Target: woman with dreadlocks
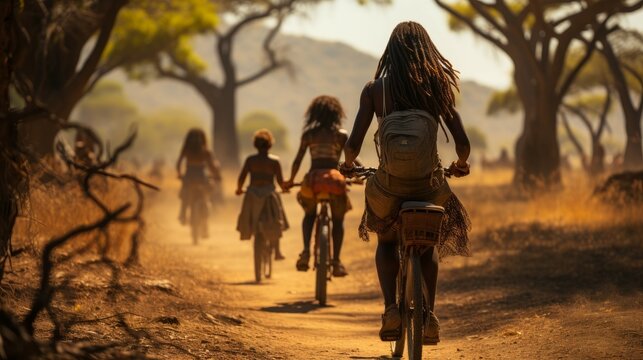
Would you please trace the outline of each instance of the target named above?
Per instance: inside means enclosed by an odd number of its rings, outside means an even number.
[[[315,197],[315,192],[320,186],[325,187],[330,194],[330,205],[332,217],[333,267],[333,276],[339,277],[346,276],[347,272],[340,260],[340,256],[344,233],[343,221],[345,213],[350,209],[350,203],[346,194],[345,179],[337,170],[343,147],[347,139],[347,133],[341,126],[341,121],[345,116],[342,106],[337,98],[323,95],[315,98],[309,106],[305,115],[305,125],[298,152],[292,166],[290,179],[284,183],[286,188],[291,187],[307,149],[310,149],[311,161],[311,167],[302,184],[301,190],[298,194],[298,200],[305,212],[302,224],[304,248],[297,261],[296,266],[299,271],[307,271],[309,267],[310,245],[316,214],[317,203]]]
[[[452,163],[448,170],[457,178],[469,174],[468,160],[470,144],[456,109],[453,88],[457,88],[457,73],[449,62],[438,51],[424,28],[415,22],[402,22],[394,29],[377,68],[374,80],[367,83],[361,93],[360,106],[353,129],[345,146],[345,161],[341,168],[349,173],[375,113],[378,123],[378,133],[376,137],[380,165],[375,175],[369,179],[365,190],[366,208],[360,227],[360,237],[367,241],[369,231],[377,233],[378,243],[375,259],[379,279],[385,302],[380,338],[384,341],[398,340],[401,332],[401,319],[396,300],[396,278],[399,268],[396,248],[397,236],[393,228],[402,202],[412,200],[430,202],[444,207],[446,216],[443,222],[439,247],[428,250],[422,257],[423,276],[429,293],[429,312],[425,321],[424,344],[436,344],[439,340],[439,324],[434,312],[434,308],[439,258],[448,255],[468,255],[468,236],[469,222],[465,209],[447,185],[437,152],[437,138],[438,128],[444,122],[454,138],[458,160]],[[413,161],[408,161],[402,156],[395,157],[395,148],[412,147],[407,141],[394,136],[399,118],[406,120],[406,126],[415,129],[418,147],[423,149]],[[405,154],[401,149],[397,154]]]

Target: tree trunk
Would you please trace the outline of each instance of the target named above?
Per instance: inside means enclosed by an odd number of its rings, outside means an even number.
[[[236,88],[230,86],[222,88],[219,96],[210,100],[209,102],[213,115],[212,139],[213,143],[214,154],[221,163],[222,167],[235,169],[239,167],[240,163],[239,156],[239,147],[237,134],[236,117]]]
[[[643,167],[643,151],[641,133],[641,119],[639,114],[635,111],[624,111],[626,135],[626,143],[624,157],[624,167],[629,170],[638,169]]]
[[[9,93],[9,89],[12,73],[12,56],[11,52],[13,36],[11,31],[14,1],[0,2],[0,126],[0,178],[4,179],[0,183],[0,282],[3,278],[5,261],[10,255],[10,246],[13,228],[17,215],[19,197],[25,174],[22,170],[19,154],[15,128],[15,121],[11,119]]]
[[[21,139],[30,153],[34,155],[38,160],[48,156],[53,156],[54,152],[54,145],[55,139],[60,130],[60,126],[53,120],[45,117],[36,118],[30,119],[19,126],[19,131]]]
[[[560,160],[559,145],[557,137],[557,114],[556,99],[552,98],[553,91],[546,91],[544,85],[538,84],[528,71],[521,74],[530,74],[524,77],[519,76],[519,69],[516,69],[515,74],[516,87],[523,104],[524,114],[523,131],[516,144],[516,154],[514,184],[522,187],[533,188],[555,186],[561,183],[560,168]]]

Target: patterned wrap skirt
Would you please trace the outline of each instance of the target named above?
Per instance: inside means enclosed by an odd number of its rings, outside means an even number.
[[[368,181],[365,188],[366,206],[359,229],[359,235],[363,240],[368,241],[370,232],[382,234],[398,228],[398,216],[402,203],[406,201],[426,201],[445,208],[445,218],[443,219],[442,230],[438,247],[440,258],[453,255],[470,256],[468,233],[471,225],[468,215],[463,205],[451,190],[444,176],[442,168],[435,171],[430,178],[409,180],[397,178],[386,174],[383,170],[379,169]]]

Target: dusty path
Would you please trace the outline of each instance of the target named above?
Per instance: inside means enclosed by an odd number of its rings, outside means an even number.
[[[560,233],[549,228],[501,229],[493,233],[474,233],[476,256],[467,259],[451,258],[442,263],[437,309],[442,325],[442,342],[437,347],[425,347],[425,358],[461,359],[502,358],[643,358],[643,339],[640,272],[641,268],[640,225],[608,230],[590,236],[598,241],[585,250],[563,248],[558,241],[569,242],[589,235],[580,230]],[[357,190],[352,195],[356,209],[347,216],[343,259],[351,275],[342,279],[334,279],[329,286],[329,307],[320,307],[314,303],[314,272],[296,272],[294,263],[301,248],[300,221],[301,211],[292,195],[283,196],[292,227],[282,240],[282,248],[287,260],[275,263],[273,279],[259,285],[254,284],[251,242],[240,242],[234,228],[241,199],[230,199],[211,221],[211,238],[196,246],[191,245],[188,230],[177,225],[176,216],[177,203],[172,199],[161,200],[150,212],[148,227],[152,235],[147,241],[159,242],[172,249],[188,263],[203,270],[204,286],[213,279],[227,285],[232,294],[227,305],[246,319],[240,341],[260,349],[261,357],[291,359],[375,359],[388,357],[390,344],[380,342],[377,335],[382,304],[373,262],[374,244],[358,240],[356,230],[361,211],[362,194]],[[501,232],[503,240],[521,240],[511,245],[499,244],[496,234]],[[620,234],[623,244],[605,243],[614,239],[614,234]],[[614,256],[614,261],[601,264],[600,256]],[[533,236],[538,242],[523,246]],[[608,280],[621,276],[615,284]]]

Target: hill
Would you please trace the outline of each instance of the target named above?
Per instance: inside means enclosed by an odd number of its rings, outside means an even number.
[[[280,35],[276,40],[276,46],[293,62],[292,71],[280,70],[241,89],[238,96],[239,118],[253,110],[266,110],[274,113],[285,123],[290,132],[290,149],[296,149],[299,132],[302,126],[303,115],[311,99],[320,94],[334,95],[340,99],[347,114],[346,127],[350,128],[358,107],[359,95],[364,84],[373,77],[378,59],[342,43],[322,41],[300,36]],[[461,92],[458,107],[466,126],[475,125],[487,135],[489,146],[487,153],[495,155],[503,145],[511,148],[520,128],[519,117],[515,115],[490,118],[485,115],[486,102],[493,89],[471,81],[465,80],[460,83]],[[209,109],[199,96],[190,87],[176,81],[160,80],[143,84],[125,79],[123,74],[117,72],[109,77],[123,82],[126,95],[138,105],[142,112],[150,112],[166,106],[187,108],[203,120],[204,125],[209,127],[211,115]],[[259,26],[242,32],[235,48],[239,74],[247,74],[261,64],[263,56],[257,44],[265,30]],[[210,64],[208,75],[215,80],[217,76],[211,37],[195,38],[196,51]],[[467,74],[462,74],[462,78],[467,79]]]

